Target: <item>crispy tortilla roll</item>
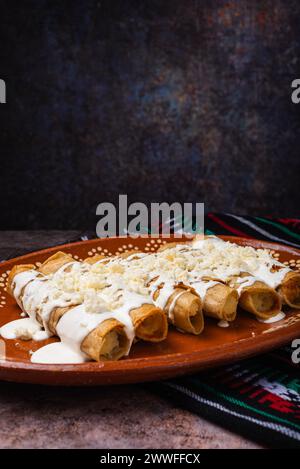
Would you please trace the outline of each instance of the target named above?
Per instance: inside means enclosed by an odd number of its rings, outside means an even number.
[[[35,265],[31,264],[23,264],[21,265],[17,265],[13,267],[9,274],[7,282],[7,292],[12,296],[14,296],[14,278],[20,273],[32,270],[36,270],[36,269]]]
[[[166,338],[168,330],[168,325],[167,318],[165,314],[161,309],[156,307],[152,304],[144,304],[140,307],[135,309],[130,310],[130,315],[135,329],[135,333],[136,337],[145,341],[156,342],[162,341]]]
[[[278,291],[284,303],[293,308],[300,308],[300,273],[292,271],[286,274],[281,284],[278,289]]]
[[[97,361],[117,360],[124,356],[128,350],[129,340],[125,332],[123,324],[114,319],[108,319],[104,321],[91,332],[87,336],[83,341],[81,345],[81,350],[90,358]]]
[[[281,308],[281,300],[279,294],[275,290],[264,283],[259,281],[257,281],[250,286],[246,287],[241,290],[239,302],[240,307],[245,310],[253,314],[261,319],[267,319],[271,317],[275,316],[280,312]]]
[[[65,264],[73,261],[73,257],[69,255],[62,252],[57,252],[45,261],[41,265],[37,270],[40,273],[44,275],[48,275],[57,271],[61,267]],[[18,265],[13,267],[9,275],[7,288],[9,293],[13,296],[13,288],[14,280],[15,276],[23,272],[33,270],[37,271],[35,266],[31,264],[24,264],[22,265]],[[21,294],[22,297],[22,291]]]
[[[74,260],[71,255],[67,254],[63,252],[59,251],[50,257],[45,261],[42,264],[39,268],[38,271],[44,275],[48,275],[51,274],[55,272],[61,267],[67,263],[71,262],[75,261]]]
[[[47,259],[38,269],[41,273],[45,275],[49,275],[54,273],[64,265],[74,261],[71,255],[65,253],[61,251],[59,251]],[[48,324],[49,331],[55,335],[56,335],[56,326],[59,320],[67,311],[75,306],[73,303],[71,306],[65,307],[60,307],[54,308],[49,317]],[[36,318],[42,325],[42,321],[38,313],[36,314]]]
[[[204,322],[202,310],[202,303],[200,298],[193,293],[182,288],[175,288],[174,293],[169,298],[166,305],[166,309],[169,313],[169,320],[174,326],[182,331],[198,335],[203,331],[204,326]]]
[[[57,252],[57,253],[48,258],[36,271],[35,265],[22,265],[16,266],[12,269],[8,278],[8,290],[10,294],[14,296],[13,288],[15,276],[23,272],[35,270],[33,271],[38,272],[43,275],[48,275],[56,272],[59,268],[68,263],[73,261],[73,257],[69,255],[62,252]],[[58,321],[61,316],[72,307],[75,305],[71,305],[73,306],[62,308],[54,308],[50,315],[49,321],[51,325],[50,331],[55,334],[55,328]],[[28,283],[33,280],[29,280],[23,287],[20,294],[16,295],[16,299],[21,308],[23,309],[22,298],[23,298],[24,290],[28,284]],[[37,320],[42,326],[43,322],[37,310],[36,315]],[[39,279],[39,276],[35,277]]]
[[[8,280],[7,290],[15,299],[20,308],[25,311],[23,303],[23,299],[25,290],[28,285],[36,279],[37,279],[41,276],[35,266],[30,264],[26,265],[24,264],[13,267],[9,275]],[[19,284],[20,278],[19,276],[17,281],[16,278],[20,273],[23,278]]]
[[[205,315],[221,320],[224,320],[230,322],[235,320],[236,316],[239,297],[237,290],[230,287],[221,283],[217,283],[219,284],[214,285],[207,290],[203,300],[203,311]]]

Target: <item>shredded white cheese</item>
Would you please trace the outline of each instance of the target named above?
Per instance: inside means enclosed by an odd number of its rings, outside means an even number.
[[[77,303],[84,303],[88,311],[99,313],[116,309],[123,304],[124,291],[129,291],[151,297],[153,293],[153,280],[157,279],[154,284],[161,287],[167,283],[174,287],[181,284],[192,286],[197,282],[205,280],[222,282],[227,283],[243,274],[244,277],[237,280],[241,285],[239,289],[258,280],[262,281],[274,288],[278,286],[285,275],[290,269],[273,258],[268,250],[254,248],[246,246],[240,246],[230,242],[225,242],[215,237],[208,237],[207,239],[186,244],[180,244],[156,253],[142,254],[134,254],[126,258],[116,256],[105,261],[98,262],[93,265],[76,262],[48,277],[55,292],[54,295],[62,296],[66,300],[68,294],[74,303],[74,297]]]

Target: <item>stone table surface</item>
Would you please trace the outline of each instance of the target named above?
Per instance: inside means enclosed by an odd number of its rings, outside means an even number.
[[[191,412],[184,410],[171,401],[156,395],[145,386],[137,385],[85,388],[61,388],[0,382],[0,448],[188,448],[256,448],[260,446],[232,432],[224,429]],[[12,257],[26,251],[32,251],[74,239],[81,233],[73,231],[63,232],[59,231],[5,232],[1,231],[0,236],[0,259]]]

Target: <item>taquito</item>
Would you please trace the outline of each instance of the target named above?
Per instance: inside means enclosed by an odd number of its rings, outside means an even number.
[[[22,265],[17,265],[12,268],[8,276],[7,283],[7,292],[12,296],[14,296],[15,282],[15,278],[18,274],[31,271],[36,271],[36,266],[32,264],[20,264]],[[33,280],[29,278],[28,277],[28,282],[26,283],[18,294],[22,294],[22,291],[29,281]],[[19,300],[19,297],[14,299]]]
[[[65,253],[59,251],[44,261],[38,269],[33,265],[22,265],[14,266],[8,277],[7,291],[13,296],[14,296],[20,307],[24,310],[23,299],[24,292],[29,283],[47,276],[56,272],[60,268],[67,263],[74,262],[73,257]],[[35,274],[35,277],[31,278],[28,275],[28,281],[23,281],[23,286],[21,290],[17,292],[15,290],[15,277],[19,274],[26,272],[31,273],[31,272]],[[43,326],[43,321],[38,311],[35,311],[35,319]],[[62,309],[67,310],[72,306],[65,308],[54,308],[50,315],[49,320],[51,320],[51,315],[55,313],[55,311]],[[47,299],[43,300],[47,302]],[[50,328],[48,329],[52,332]],[[47,278],[44,279],[47,281]]]
[[[90,358],[96,361],[117,360],[123,357],[127,352],[129,344],[129,340],[125,332],[124,325],[115,319],[107,319],[101,323],[91,332],[87,335],[81,344],[81,350]]]
[[[204,322],[202,310],[202,303],[199,296],[184,288],[177,288],[175,287],[173,292],[168,298],[164,309],[168,315],[169,322],[181,331],[191,333],[197,335],[203,331],[204,326]],[[154,293],[153,296],[154,301],[156,301],[161,293],[161,289],[159,286]]]
[[[43,262],[39,268],[38,269],[39,272],[46,276],[54,273],[60,268],[64,265],[71,262],[75,262],[72,256],[61,251],[58,251],[58,252],[51,256]]]
[[[38,272],[43,275],[47,275],[55,272],[61,267],[65,264],[73,261],[73,257],[69,255],[60,251],[59,251],[47,259],[42,263],[38,269],[37,269],[35,265],[29,264],[25,264],[14,266],[9,274],[8,279],[7,286],[7,290],[13,297],[14,291],[14,280],[17,275],[23,272],[32,271]],[[26,286],[28,284],[24,282],[23,291]],[[17,292],[22,295],[23,292]]]
[[[222,283],[218,283],[208,288],[203,299],[203,309],[204,315],[212,317],[220,320],[224,320],[228,322],[231,322],[235,320],[237,312],[237,308],[239,297],[237,290],[230,287]]]
[[[153,342],[159,342],[165,339],[167,335],[168,329],[168,322],[164,311],[150,303],[148,304],[144,304],[138,308],[132,309],[129,314],[133,322],[136,338],[146,341]]]
[[[300,273],[295,271],[289,271],[285,276],[281,284],[278,289],[279,294],[282,298],[284,304],[286,304],[290,307],[300,309]]]
[[[50,275],[55,273],[61,268],[65,265],[70,263],[75,262],[72,256],[61,251],[59,251],[44,261],[38,269],[39,272],[45,276]],[[65,307],[57,307],[53,308],[52,312],[50,313],[47,326],[50,332],[54,335],[56,335],[55,328],[51,327],[53,322],[53,318],[59,318],[66,312],[70,309],[77,305],[74,303],[69,306]],[[36,315],[36,319],[42,324],[41,318],[40,318],[38,312]],[[68,267],[66,267],[65,271],[68,272]]]
[[[253,314],[260,319],[265,320],[277,315],[280,312],[282,303],[279,294],[272,288],[265,283],[259,280],[255,281],[249,286],[241,286],[244,284],[238,282],[236,278],[230,281],[231,285],[233,284],[237,287],[239,287],[239,306],[246,311]],[[239,276],[242,277],[252,277],[248,274],[244,273]]]

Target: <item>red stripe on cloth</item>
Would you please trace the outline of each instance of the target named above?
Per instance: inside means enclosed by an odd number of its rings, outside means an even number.
[[[277,221],[285,223],[294,222],[300,222],[300,219],[296,218],[278,218]],[[267,217],[265,218],[269,218],[271,217]]]
[[[284,224],[291,225],[289,224],[296,225],[300,224],[300,219],[286,218],[279,218],[275,221],[277,221]]]
[[[208,216],[210,218],[215,222],[224,228],[233,233],[239,236],[246,237],[244,238],[249,238],[251,237],[247,234],[239,230],[232,227],[214,215],[209,213]]]

